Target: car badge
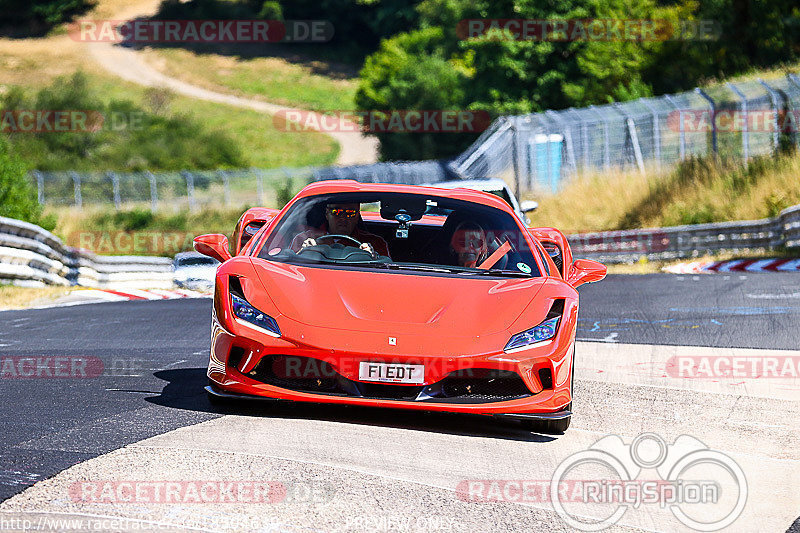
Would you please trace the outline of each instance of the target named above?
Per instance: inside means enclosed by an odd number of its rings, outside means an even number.
[[[388,339],[389,345],[394,346],[396,346],[397,342],[397,339],[394,337],[389,337]]]
[[[528,274],[531,273],[531,267],[524,263],[520,262],[516,265],[518,269],[524,273]]]

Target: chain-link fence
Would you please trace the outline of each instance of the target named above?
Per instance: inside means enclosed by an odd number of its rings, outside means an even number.
[[[133,172],[129,173],[111,172],[84,173],[72,172],[33,172],[40,203],[48,205],[73,205],[79,207],[96,204],[113,204],[116,208],[138,206],[145,207],[155,211],[167,206],[173,209],[196,209],[208,206],[276,205],[288,193],[290,198],[298,189],[313,180],[314,167],[301,168],[160,172]]]
[[[515,181],[517,192],[540,188],[556,190],[564,180],[577,175],[597,173],[617,169],[645,172],[666,167],[692,155],[716,154],[746,160],[754,156],[774,152],[783,143],[799,144],[798,119],[800,115],[800,78],[790,73],[785,78],[768,81],[758,80],[720,85],[709,89],[613,104],[500,118],[469,148],[451,163],[458,176],[469,178],[503,178]]]
[[[54,205],[114,204],[118,208],[124,204],[144,204],[155,210],[164,205],[193,209],[205,205],[276,205],[305,184],[322,179],[353,179],[364,182],[423,184],[461,178],[501,178],[515,184],[518,198],[523,191],[547,189],[555,192],[564,181],[576,176],[600,173],[618,169],[644,173],[664,169],[690,156],[712,154],[746,160],[754,156],[774,152],[783,144],[800,144],[800,77],[792,73],[781,79],[729,83],[702,90],[607,105],[498,118],[467,150],[452,161],[394,162],[342,167],[122,173],[34,172],[40,203]]]

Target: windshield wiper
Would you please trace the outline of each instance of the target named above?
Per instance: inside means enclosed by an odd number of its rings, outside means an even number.
[[[417,265],[411,264],[411,265],[395,263],[368,263],[369,266],[379,267],[396,270],[408,270],[428,272],[451,273],[455,270],[444,267],[421,265]]]
[[[513,277],[532,278],[531,274],[527,274],[523,272],[519,271],[515,271],[498,269],[487,269],[485,270],[481,269],[473,271],[473,270],[468,271],[469,273],[479,275],[483,275],[506,276]]]

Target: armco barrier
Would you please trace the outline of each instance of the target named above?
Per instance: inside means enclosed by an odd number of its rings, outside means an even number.
[[[786,209],[772,219],[730,222],[568,235],[568,239],[575,257],[596,259],[607,263],[631,263],[643,258],[650,260],[680,259],[722,252],[745,253],[779,248],[800,249],[800,205]],[[92,253],[67,246],[53,234],[36,225],[0,216],[0,281],[99,287],[110,285],[143,286],[154,288],[167,288],[173,285],[173,266],[170,258],[143,256],[98,256]]]
[[[168,288],[173,285],[173,268],[171,258],[142,256],[98,256],[92,253],[67,246],[53,234],[36,225],[0,216],[0,281],[16,283],[36,283],[52,285],[77,285],[93,287],[103,287],[108,285],[133,287]]]
[[[662,260],[679,259],[723,252],[744,253],[761,251],[778,248],[800,249],[800,205],[785,209],[775,218],[750,221],[740,221],[633,230],[614,231],[569,235],[568,239],[575,257],[595,259],[607,263],[631,263],[643,258],[650,260]]]

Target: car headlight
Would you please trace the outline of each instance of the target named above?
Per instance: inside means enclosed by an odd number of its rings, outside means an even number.
[[[505,352],[514,351],[535,344],[549,340],[555,337],[558,323],[560,316],[547,319],[535,327],[514,335],[510,339],[504,349]]]
[[[280,337],[281,333],[276,320],[268,315],[257,309],[241,296],[231,293],[231,299],[233,314],[239,323],[275,337]]]

